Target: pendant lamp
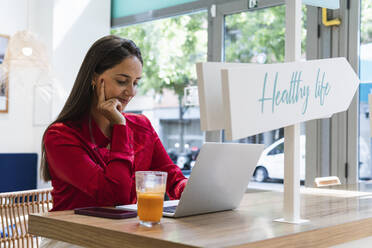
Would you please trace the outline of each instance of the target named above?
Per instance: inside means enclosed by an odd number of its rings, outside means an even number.
[[[49,66],[50,64],[48,59],[47,52],[45,45],[38,38],[36,34],[30,31],[30,0],[27,0],[27,28],[28,29],[16,32],[10,39],[7,48],[6,57],[4,60],[4,64],[9,66],[10,63],[15,64],[19,66],[23,66],[38,67],[42,69],[50,69]]]
[[[37,67],[45,69],[49,69],[49,63],[45,45],[39,40],[35,34],[27,30],[23,30],[16,33],[11,37],[8,45],[7,54],[4,63],[13,63],[19,66],[24,66]]]

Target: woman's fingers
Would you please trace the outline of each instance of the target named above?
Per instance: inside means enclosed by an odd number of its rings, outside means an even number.
[[[125,124],[125,122],[124,118],[122,114],[123,107],[121,103],[118,99],[112,98],[99,104],[98,107],[99,111],[112,123],[110,124]]]
[[[123,111],[123,106],[121,102],[119,100],[115,99],[116,101],[116,108],[121,114]]]
[[[123,107],[121,103],[118,99],[113,98],[111,99],[110,99],[106,101],[107,105],[108,108],[112,110],[117,110],[121,113],[123,109]]]
[[[104,85],[104,81],[102,78],[98,91],[98,102],[99,104],[105,102],[105,93],[104,88],[105,90]]]
[[[105,92],[105,88],[104,81],[102,78],[101,80],[97,90],[97,94],[98,102],[97,107],[100,112],[109,120],[112,125],[115,124],[124,124],[125,126],[125,119],[123,115],[122,116],[123,106],[119,100],[115,98],[107,99],[106,101]]]

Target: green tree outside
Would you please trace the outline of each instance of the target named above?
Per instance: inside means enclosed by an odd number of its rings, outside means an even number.
[[[144,77],[140,85],[140,93],[146,93],[149,91],[162,94],[164,89],[170,89],[182,99],[184,92],[184,87],[191,84],[196,84],[195,62],[206,61],[207,49],[207,13],[201,12],[194,14],[181,16],[154,21],[116,29],[113,29],[111,33],[123,37],[131,39],[138,45],[141,50],[144,62],[143,73]]]
[[[225,17],[225,61],[230,62],[253,63],[276,63],[284,61],[285,49],[285,5],[254,11],[231,15]],[[306,5],[303,6],[302,39],[301,48],[303,54],[305,53],[306,43]],[[259,58],[261,54],[261,59]]]
[[[361,44],[371,43],[372,41],[372,1],[370,0],[362,0],[361,3],[361,29]]]

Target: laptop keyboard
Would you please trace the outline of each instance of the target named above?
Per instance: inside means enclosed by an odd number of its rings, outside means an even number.
[[[163,207],[163,212],[171,213],[175,213],[176,207],[178,206],[170,206],[168,207]]]

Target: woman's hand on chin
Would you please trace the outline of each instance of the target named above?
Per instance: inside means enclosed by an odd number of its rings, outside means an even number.
[[[106,101],[105,95],[105,91],[104,80],[102,79],[100,84],[97,88],[97,93],[98,99],[97,108],[98,112],[102,114],[105,118],[109,120],[111,126],[115,125],[116,124],[123,125],[127,124],[125,118],[122,113],[123,111],[123,106],[121,102],[117,99],[115,98],[107,99]]]

